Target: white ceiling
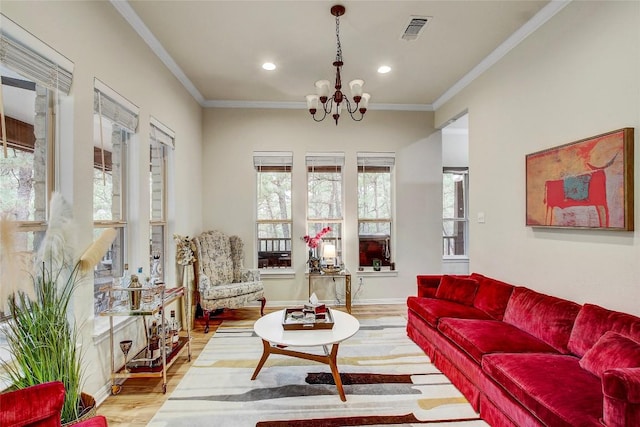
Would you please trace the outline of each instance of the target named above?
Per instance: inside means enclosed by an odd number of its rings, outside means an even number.
[[[301,108],[307,94],[314,93],[314,81],[322,79],[334,80],[335,73],[332,64],[336,54],[335,20],[329,9],[338,1],[199,1],[111,0],[114,6],[147,42],[203,106],[278,106],[286,108]],[[365,79],[365,91],[371,94],[370,108],[429,110],[441,103],[505,54],[511,48],[560,10],[567,3],[555,1],[350,1],[340,1],[347,9],[339,24],[344,63],[342,77],[348,93],[347,81],[357,78]],[[400,37],[411,15],[433,17],[416,41],[403,41]],[[271,72],[263,71],[261,64],[267,61],[274,62],[278,68]],[[382,64],[392,66],[392,71],[385,76],[375,71]]]

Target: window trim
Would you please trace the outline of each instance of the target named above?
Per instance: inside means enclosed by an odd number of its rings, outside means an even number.
[[[272,278],[289,277],[294,271],[294,260],[293,219],[293,200],[290,200],[288,218],[264,219],[258,218],[258,211],[260,192],[259,193],[260,174],[264,172],[288,173],[291,184],[292,197],[293,195],[293,152],[287,151],[254,151],[253,156],[253,163],[255,174],[255,203],[256,201],[255,214],[254,243],[255,268],[259,269],[261,274],[264,274]],[[287,224],[291,233],[290,240],[290,251],[272,251],[275,252],[290,252],[289,257],[289,266],[269,266],[267,260],[267,265],[263,267],[260,266],[260,235],[259,230],[261,225],[267,225],[270,224]]]
[[[470,225],[469,208],[469,196],[468,192],[469,186],[469,167],[443,167],[443,175],[447,173],[453,174],[454,173],[464,175],[464,218],[442,217],[442,222],[449,221],[461,222],[464,223],[464,255],[448,255],[442,254],[442,260],[464,260],[469,259],[469,229]],[[444,248],[444,241],[443,243],[443,250]]]
[[[358,267],[359,271],[369,271],[373,273],[377,273],[391,271],[395,270],[396,239],[395,224],[395,203],[396,185],[395,175],[396,165],[394,152],[357,152],[357,181],[358,185],[357,192],[358,196],[357,203],[357,226],[358,254],[360,254],[360,223],[389,223],[389,230],[390,234],[389,238],[390,254],[388,266],[382,265],[380,271],[373,270],[373,266],[364,265],[360,265],[360,257],[358,256]],[[389,173],[389,209],[390,217],[386,218],[360,218],[360,196],[359,173]],[[394,270],[390,270],[393,265]]]
[[[94,88],[93,115],[99,114],[102,118],[107,118],[113,125],[118,126],[123,136],[120,158],[120,217],[112,220],[97,220],[93,219],[94,212],[92,213],[93,229],[111,227],[122,229],[122,265],[131,264],[129,259],[131,242],[130,233],[131,222],[129,198],[133,175],[130,169],[130,163],[132,155],[131,150],[132,142],[135,138],[138,121],[139,109],[134,105],[98,79],[94,77]],[[94,277],[93,284],[94,288],[92,301],[94,316],[96,308],[96,286]],[[102,322],[94,322],[94,328],[102,328]],[[96,134],[90,143],[94,144]]]

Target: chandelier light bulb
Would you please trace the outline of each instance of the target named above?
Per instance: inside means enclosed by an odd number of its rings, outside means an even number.
[[[365,81],[358,79],[354,80],[352,80],[349,84],[350,90],[355,102],[358,103],[359,99],[362,95],[363,86]]]
[[[363,114],[366,112],[371,95],[368,93],[362,93],[362,98],[359,105],[359,111]]]
[[[315,84],[318,96],[322,99],[323,97],[326,100],[321,102],[325,103],[329,95],[330,89],[330,82],[327,80],[320,80],[315,83]]]
[[[313,114],[317,111],[319,98],[318,95],[307,95],[306,97],[308,110]]]

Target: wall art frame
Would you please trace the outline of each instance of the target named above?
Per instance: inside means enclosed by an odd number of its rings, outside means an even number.
[[[624,128],[526,155],[526,225],[536,227],[630,231],[634,230],[634,128]]]

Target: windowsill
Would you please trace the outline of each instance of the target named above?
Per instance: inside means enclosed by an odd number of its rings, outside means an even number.
[[[443,256],[443,261],[448,262],[467,262],[469,261],[469,257],[467,256]]]
[[[109,338],[109,317],[96,316],[94,322],[94,332],[92,337],[95,345]],[[135,323],[138,317],[124,316],[113,316],[113,332],[115,333]]]
[[[398,277],[398,270],[390,270],[387,266],[387,268],[382,267],[380,271],[376,271],[371,267],[363,267],[363,270],[358,270],[353,273],[362,276],[370,276],[393,277]]]
[[[295,277],[295,271],[291,268],[273,268],[269,269],[259,269],[260,274],[260,278],[266,280],[270,279],[293,278]]]

